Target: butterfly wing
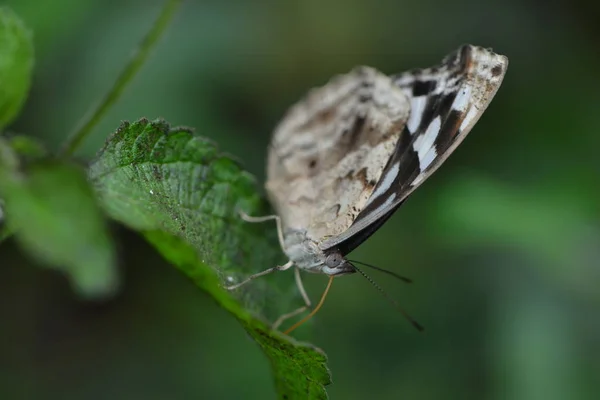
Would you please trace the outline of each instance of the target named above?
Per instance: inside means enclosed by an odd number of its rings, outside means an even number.
[[[359,245],[379,227],[425,179],[435,172],[466,136],[488,106],[502,82],[508,63],[507,58],[480,47],[470,45],[466,45],[443,59],[441,66],[399,74],[391,77],[395,83],[408,97],[411,107],[410,115],[394,152],[385,168],[381,178],[367,203],[348,230],[322,244],[321,248],[339,247],[344,255]]]
[[[336,78],[322,88],[312,90],[307,97],[291,108],[275,131],[269,151],[266,188],[271,201],[277,213],[282,219],[284,230],[305,231],[308,238],[318,241],[331,236],[336,236],[348,229],[366,204],[382,174],[386,164],[394,152],[401,133],[408,119],[410,105],[403,90],[388,77],[369,67],[359,67],[347,74]]]

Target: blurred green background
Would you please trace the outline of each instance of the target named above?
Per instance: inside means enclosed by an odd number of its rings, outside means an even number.
[[[140,75],[77,155],[90,159],[121,120],[163,117],[174,125],[189,125],[241,160],[263,183],[264,163],[270,132],[288,106],[308,89],[363,63],[389,73],[433,65],[463,43],[481,44],[509,57],[510,64],[503,86],[471,135],[440,171],[420,189],[380,231],[352,254],[352,258],[386,267],[416,280],[410,287],[371,273],[427,330],[420,335],[358,274],[336,281],[327,302],[315,319],[311,341],[327,352],[334,382],[328,389],[331,399],[594,399],[600,391],[600,156],[600,101],[599,2],[576,0],[531,1],[425,0],[420,2],[375,0],[186,1],[169,31]],[[10,241],[0,246],[0,399],[267,399],[275,397],[268,361],[235,320],[160,257],[136,235],[115,227],[121,251],[123,286],[116,298],[91,304],[77,301],[63,276],[34,266]],[[10,128],[38,137],[54,150],[93,103],[98,101],[160,11],[162,0],[9,0],[9,4],[35,32],[36,66],[32,92],[21,116]],[[317,298],[326,282],[322,276],[308,276],[308,291]]]

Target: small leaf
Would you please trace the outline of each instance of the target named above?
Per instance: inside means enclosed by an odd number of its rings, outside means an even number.
[[[201,288],[210,293],[219,304],[234,315],[257,342],[271,361],[280,398],[327,398],[324,386],[330,382],[325,355],[318,349],[310,345],[297,342],[291,338],[269,328],[266,320],[274,320],[281,315],[301,305],[291,274],[279,274],[254,281],[232,293],[222,289],[223,283],[237,281],[251,274],[282,262],[282,254],[277,243],[275,228],[272,224],[248,224],[237,215],[240,209],[251,215],[263,215],[267,210],[266,204],[256,191],[256,185],[252,176],[244,172],[234,160],[219,153],[213,143],[203,138],[192,135],[188,128],[171,128],[162,120],[150,122],[143,119],[132,124],[124,123],[108,142],[88,171],[96,188],[102,204],[111,217],[143,233],[164,257],[184,272]]]
[[[47,156],[47,152],[45,148],[39,143],[33,139],[27,136],[23,135],[13,135],[4,139],[14,152],[18,154],[20,158],[26,161],[31,161],[36,159],[40,159]]]
[[[24,161],[31,161],[42,158],[47,154],[45,149],[39,143],[28,137],[23,135],[15,135],[11,137],[0,137],[0,165],[4,162],[9,169],[14,169],[18,168],[19,160]],[[12,234],[12,232],[5,222],[4,201],[0,196],[0,243]]]
[[[95,202],[92,191],[82,170],[77,166],[56,161],[35,161],[25,165],[21,165],[19,158],[5,139],[0,138],[0,195],[5,203],[5,211],[10,229],[15,232],[16,239],[27,252],[43,263],[65,272],[76,292],[83,297],[95,299],[113,294],[117,286],[117,278],[113,246],[107,231],[104,219]]]
[[[0,7],[0,129],[9,124],[18,114],[27,96],[30,87],[34,58],[32,35],[18,16],[8,7]]]

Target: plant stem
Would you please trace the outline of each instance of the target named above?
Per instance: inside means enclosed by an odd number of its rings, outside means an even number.
[[[59,153],[61,155],[72,155],[74,152],[115,102],[120,98],[128,84],[130,83],[141,68],[165,31],[171,21],[182,1],[183,0],[167,0],[159,16],[150,30],[135,51],[131,59],[121,72],[112,87],[99,104],[91,109],[80,122],[78,126],[72,133],[63,145]]]

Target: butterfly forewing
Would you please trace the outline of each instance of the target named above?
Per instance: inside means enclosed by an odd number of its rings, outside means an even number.
[[[446,57],[438,67],[413,71],[392,76],[394,82],[406,95],[410,104],[410,114],[396,147],[367,203],[349,228],[341,234],[322,243],[321,248],[343,247],[345,252],[351,251],[375,231],[374,226],[379,227],[421,183],[433,173],[464,139],[489,104],[499,87],[506,71],[508,61],[505,56],[495,54],[491,50],[466,44],[454,53]]]

